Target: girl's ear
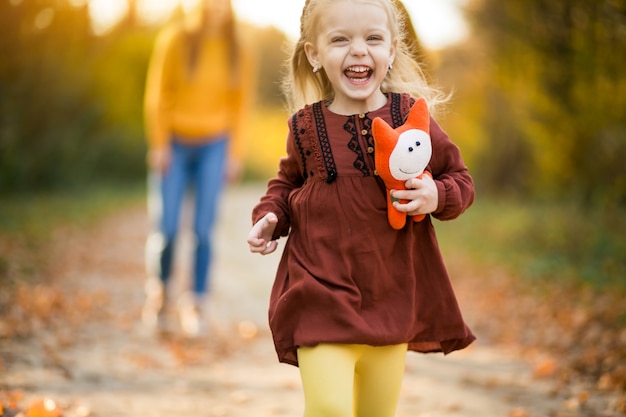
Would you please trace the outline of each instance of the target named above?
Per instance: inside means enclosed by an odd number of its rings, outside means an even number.
[[[396,55],[398,40],[396,39],[394,39],[391,44],[390,50],[389,63],[390,68],[392,67],[390,66],[394,63]]]
[[[320,67],[319,60],[319,55],[317,49],[314,44],[310,42],[306,42],[304,46],[304,51],[306,55],[309,62],[313,68],[318,68]]]

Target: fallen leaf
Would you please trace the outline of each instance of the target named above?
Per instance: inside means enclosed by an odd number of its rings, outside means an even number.
[[[60,408],[57,405],[52,399],[40,399],[32,403],[27,410],[26,417],[61,417],[62,415]]]
[[[257,326],[253,322],[246,320],[239,322],[237,329],[240,336],[244,339],[249,340],[253,339],[257,336],[258,332]]]
[[[510,411],[512,412],[509,413],[509,417],[527,417],[529,416],[528,411],[522,408],[517,408]]]
[[[556,373],[557,365],[554,359],[546,359],[535,367],[533,371],[533,378],[545,378],[552,377]]]

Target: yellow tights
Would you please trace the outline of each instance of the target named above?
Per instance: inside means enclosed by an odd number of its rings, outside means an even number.
[[[305,410],[304,417],[394,417],[396,410],[404,372],[407,344],[379,347],[360,345],[334,344],[321,344],[314,347],[302,347],[298,349],[298,358],[305,399]]]

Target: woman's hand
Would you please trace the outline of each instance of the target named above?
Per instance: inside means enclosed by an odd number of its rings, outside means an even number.
[[[152,170],[164,175],[169,170],[171,162],[171,152],[169,147],[161,147],[148,150],[147,161],[148,167]]]
[[[406,203],[394,202],[394,207],[399,211],[404,212],[411,216],[422,214],[429,214],[437,210],[438,204],[438,191],[435,182],[430,175],[424,174],[421,179],[415,178],[407,180],[405,184],[406,190],[391,190],[391,196],[396,199],[409,201]]]
[[[278,222],[277,216],[273,213],[268,213],[254,225],[248,235],[247,242],[249,244],[249,248],[252,253],[259,253],[263,255],[266,255],[274,252],[278,246],[278,242],[272,239],[274,231]]]
[[[228,160],[226,168],[226,179],[227,183],[235,183],[241,179],[243,172],[243,167],[240,161],[234,160]]]

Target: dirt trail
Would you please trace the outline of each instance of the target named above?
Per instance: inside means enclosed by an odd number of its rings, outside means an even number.
[[[277,363],[266,324],[267,300],[279,255],[264,257],[250,254],[245,243],[251,208],[263,190],[250,186],[229,189],[223,202],[218,233],[211,308],[214,330],[211,339],[191,342],[175,335],[167,338],[155,337],[144,330],[139,321],[144,281],[143,248],[147,227],[144,206],[111,216],[92,230],[59,235],[51,254],[55,260],[52,270],[55,285],[62,289],[70,304],[65,318],[53,328],[40,330],[35,340],[0,340],[0,357],[5,361],[0,378],[0,388],[22,390],[29,399],[50,397],[62,405],[65,416],[176,417],[180,416],[225,417],[302,416],[302,399],[297,368]],[[397,417],[514,417],[556,416],[562,401],[550,395],[549,381],[532,379],[532,367],[506,351],[479,341],[467,350],[447,356],[410,354]],[[188,239],[183,237],[179,256],[183,258]],[[471,313],[471,304],[462,306]],[[178,280],[187,274],[181,270]]]

